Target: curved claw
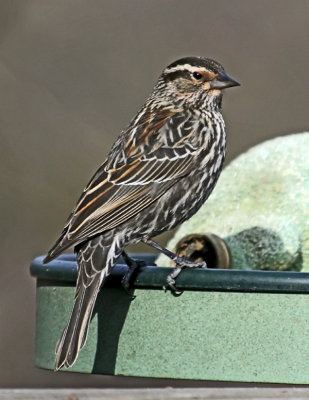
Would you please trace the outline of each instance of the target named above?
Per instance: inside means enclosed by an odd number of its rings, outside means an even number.
[[[172,272],[168,275],[166,280],[167,284],[168,285],[163,287],[163,288],[166,292],[168,288],[170,289],[172,294],[177,297],[181,295],[183,291],[178,290],[176,286],[175,285],[176,281],[175,280],[180,273],[184,268],[203,268],[207,267],[207,266],[206,262],[202,261],[203,262],[195,262],[189,261],[179,257],[178,256],[175,260],[176,266]]]
[[[169,289],[171,292],[171,293],[174,297],[178,297],[183,294],[183,291],[179,290],[173,283],[169,283],[168,286],[167,288],[167,286],[163,286],[163,289],[166,293]],[[175,284],[175,281],[174,282]]]

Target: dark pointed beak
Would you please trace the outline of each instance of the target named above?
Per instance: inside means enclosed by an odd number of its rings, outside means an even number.
[[[240,83],[239,83],[230,77],[225,71],[221,70],[218,76],[209,82],[210,84],[210,88],[213,89],[222,89],[231,87],[236,86],[240,86]]]

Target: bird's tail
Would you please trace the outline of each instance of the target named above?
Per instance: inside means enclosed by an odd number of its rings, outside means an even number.
[[[67,325],[63,332],[61,337],[56,347],[56,355],[55,370],[59,370],[62,366],[71,367],[75,362],[79,352],[83,347],[86,341],[89,326],[94,306],[100,286],[100,281],[97,277],[87,288],[82,288],[81,293],[79,293],[75,299],[72,311]]]
[[[76,360],[79,352],[85,344],[87,337],[90,321],[97,296],[101,286],[105,280],[122,251],[114,242],[108,246],[102,245],[102,236],[91,240],[78,250],[78,277],[75,297],[72,311],[68,323],[61,336],[56,348],[56,354],[55,369],[56,371],[63,367],[71,367]]]

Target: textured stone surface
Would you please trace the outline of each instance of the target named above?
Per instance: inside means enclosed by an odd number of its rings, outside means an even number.
[[[203,207],[188,221],[182,225],[168,245],[169,249],[174,249],[177,242],[184,236],[190,233],[212,232],[225,239],[229,246],[232,254],[232,267],[239,269],[263,269],[309,271],[309,161],[308,157],[309,141],[309,133],[302,133],[280,137],[265,142],[252,148],[238,157],[225,168],[213,193]],[[161,255],[157,262],[161,265],[169,265],[169,261]]]

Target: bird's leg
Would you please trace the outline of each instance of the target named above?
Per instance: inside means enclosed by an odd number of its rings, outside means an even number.
[[[175,285],[175,280],[176,278],[184,268],[200,268],[207,267],[206,262],[194,262],[190,261],[178,256],[177,255],[151,239],[144,239],[143,242],[153,247],[161,252],[175,262],[176,266],[172,272],[168,275],[167,280],[167,284],[174,294],[180,294],[183,292],[178,291]],[[167,287],[163,287],[165,291]]]
[[[129,269],[121,281],[122,285],[126,292],[129,292],[130,282],[130,280],[135,271],[141,267],[146,265],[146,262],[145,262],[141,260],[135,260],[130,257],[129,256],[125,251],[122,251],[122,256],[126,264],[128,265]]]

